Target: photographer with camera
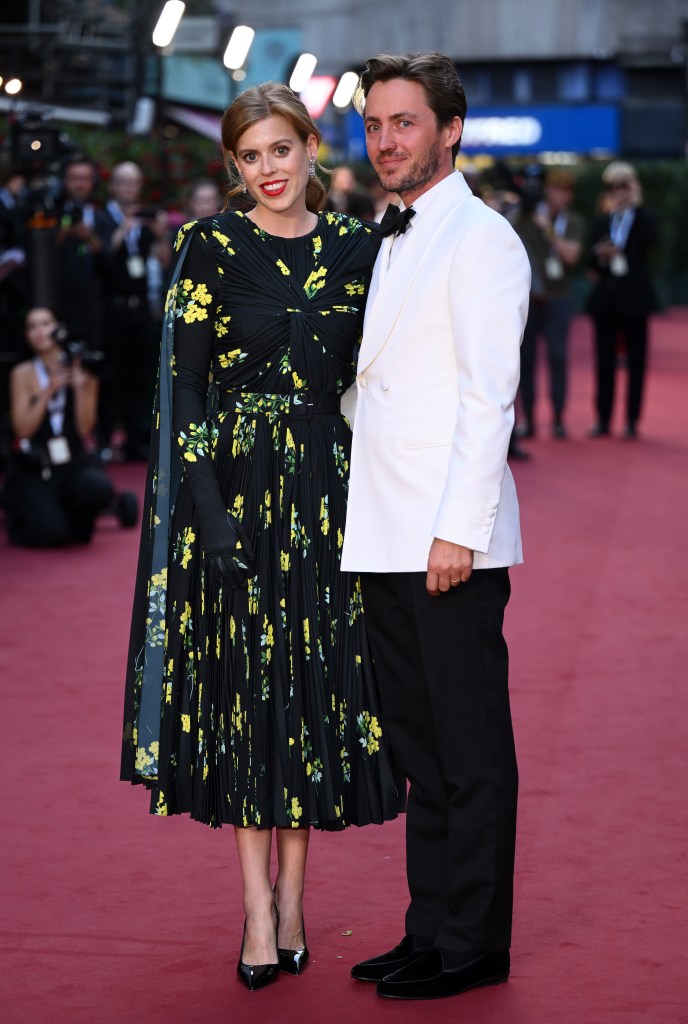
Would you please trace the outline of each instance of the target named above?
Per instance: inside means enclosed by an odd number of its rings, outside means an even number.
[[[59,199],[59,230],[57,238],[58,300],[58,314],[67,327],[71,337],[82,339],[93,350],[101,349],[103,344],[104,306],[104,289],[107,271],[107,257],[112,229],[109,219],[103,211],[93,204],[93,194],[98,178],[98,171],[93,161],[82,155],[74,155],[64,163],[61,193]]]
[[[111,434],[118,428],[126,434],[125,458],[134,459],[145,458],[147,454],[146,440],[151,426],[146,421],[153,399],[158,331],[162,315],[162,295],[171,256],[167,212],[146,209],[141,202],[143,173],[136,163],[126,161],[113,167],[110,183],[111,199],[105,204],[111,232],[108,268],[106,351],[111,374],[105,385],[103,425]]]
[[[114,501],[114,488],[102,469],[88,453],[85,447],[96,425],[99,387],[98,379],[82,365],[86,355],[78,345],[63,347],[59,339],[67,340],[54,314],[49,308],[35,307],[27,313],[25,324],[26,339],[35,357],[15,366],[10,377],[10,403],[14,441],[3,498],[9,539],[13,544],[36,547],[54,547],[72,543],[87,543],[91,537],[96,517]]]
[[[571,288],[572,271],[581,256],[584,230],[581,218],[570,209],[574,196],[575,181],[566,170],[552,170],[543,178],[540,171],[519,183],[520,207],[510,219],[526,250],[531,266],[532,280],[528,316],[521,348],[521,370],[519,394],[524,418],[516,429],[517,436],[527,438],[535,437],[536,427],[534,418],[537,348],[540,337],[545,340],[549,379],[552,437],[563,440],[567,436],[564,422],[567,382],[567,346],[570,323],[573,315]]]

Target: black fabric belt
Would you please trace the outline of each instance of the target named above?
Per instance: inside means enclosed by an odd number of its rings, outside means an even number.
[[[245,415],[255,415],[260,414],[302,419],[310,419],[314,416],[327,415],[340,415],[340,396],[335,394],[317,394],[305,391],[283,394],[229,391],[219,393],[219,407],[222,411],[241,413]]]

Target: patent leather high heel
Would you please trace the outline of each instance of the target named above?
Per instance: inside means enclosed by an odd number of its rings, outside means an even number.
[[[278,954],[280,970],[293,975],[298,975],[302,973],[309,959],[309,952],[305,942],[305,927],[302,920],[302,929],[304,936],[304,947],[294,950],[278,948]]]
[[[280,963],[260,965],[248,965],[243,962],[243,954],[245,941],[247,922],[245,921],[240,956],[237,968],[237,972],[240,978],[250,991],[254,991],[270,984],[276,980],[279,974],[280,968]]]
[[[305,932],[305,925],[302,917],[302,930],[304,937],[304,947],[294,950],[280,948],[278,945],[278,955],[280,970],[296,976],[301,974],[307,963],[309,958],[309,952],[306,945]],[[279,911],[276,900],[276,889],[273,889],[273,893],[277,915],[277,924],[279,929]]]

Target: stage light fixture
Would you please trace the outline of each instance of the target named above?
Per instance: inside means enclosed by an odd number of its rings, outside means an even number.
[[[181,0],[167,0],[154,29],[152,39],[154,46],[164,49],[172,43],[177,30],[185,10],[185,3]]]
[[[311,79],[317,63],[317,59],[313,54],[307,53],[303,53],[299,57],[295,65],[289,81],[289,87],[296,93],[300,93],[304,91]]]
[[[249,26],[240,25],[235,27],[230,38],[224,54],[223,61],[224,65],[230,70],[238,70],[242,67],[246,60],[256,32]]]
[[[338,84],[332,99],[333,105],[338,108],[343,109],[350,103],[359,78],[358,74],[352,71],[347,71],[341,77]]]

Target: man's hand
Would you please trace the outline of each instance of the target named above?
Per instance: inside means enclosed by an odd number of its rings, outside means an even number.
[[[436,538],[432,541],[428,562],[428,567],[426,581],[426,589],[431,596],[435,597],[447,592],[452,588],[468,581],[473,571],[473,551],[466,547]]]

